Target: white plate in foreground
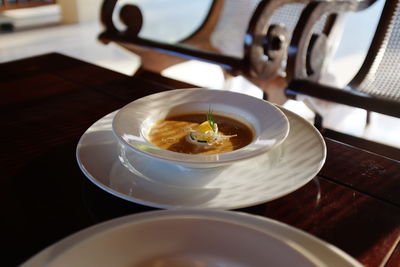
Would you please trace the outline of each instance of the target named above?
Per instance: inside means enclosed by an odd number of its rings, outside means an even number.
[[[193,89],[178,89],[149,95],[134,101],[121,108],[114,117],[112,125],[114,133],[121,143],[136,152],[154,159],[182,165],[194,168],[209,168],[233,163],[254,157],[270,150],[282,143],[287,136],[289,131],[288,119],[276,106],[266,101],[245,94],[222,90],[213,90],[201,88]],[[203,113],[205,119],[209,109],[214,113],[235,119],[247,125],[253,130],[255,137],[251,143],[239,149],[229,152],[218,154],[207,155],[179,153],[160,148],[148,141],[147,135],[154,124],[161,120],[174,115],[193,113]]]
[[[90,227],[75,234],[47,248],[23,264],[24,267],[48,266],[128,266],[145,267],[222,266],[242,267],[275,266],[316,267],[332,266],[351,267],[362,266],[358,262],[340,250],[302,231],[276,221],[269,219],[237,212],[223,211],[189,210],[168,210],[147,212],[123,217]]]
[[[99,120],[86,131],[79,141],[76,154],[80,168],[91,181],[104,190],[114,195],[129,201],[158,208],[187,208],[191,207],[215,209],[235,209],[263,203],[283,196],[296,190],[311,180],[319,171],[323,165],[326,157],[326,148],[325,143],[319,132],[309,123],[299,116],[282,108],[290,123],[290,131],[288,136],[282,144],[276,148],[255,158],[230,165],[215,173],[212,181],[205,186],[193,188],[186,188],[171,186],[153,181],[139,172],[132,172],[122,165],[119,159],[119,151],[118,142],[113,135],[111,128],[112,119],[116,112],[110,114]],[[170,175],[167,171],[164,175]]]

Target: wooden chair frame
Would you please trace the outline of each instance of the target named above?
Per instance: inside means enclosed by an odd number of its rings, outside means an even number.
[[[115,42],[132,51],[149,51],[157,54],[157,63],[152,63],[151,59],[143,60],[144,68],[155,71],[159,71],[172,63],[193,59],[212,63],[221,67],[228,73],[232,75],[242,75],[252,78],[270,79],[277,75],[286,56],[290,38],[287,35],[285,28],[280,25],[271,25],[270,20],[275,10],[287,4],[302,3],[307,5],[321,1],[305,0],[264,0],[259,3],[250,21],[245,39],[243,43],[244,49],[244,57],[240,58],[221,54],[210,46],[195,47],[195,44],[209,37],[217,22],[225,0],[214,0],[209,12],[202,25],[189,37],[174,44],[168,44],[138,37],[142,24],[142,16],[139,8],[132,5],[125,6],[121,9],[120,18],[127,25],[127,30],[122,32],[117,29],[113,22],[113,13],[118,0],[104,0],[101,13],[101,19],[105,30],[98,36],[103,43]],[[328,1],[327,5],[339,6],[344,9],[356,1],[346,0],[335,2]],[[163,57],[161,61],[159,57]]]

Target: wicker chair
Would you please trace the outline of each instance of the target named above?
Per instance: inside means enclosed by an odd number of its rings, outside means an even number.
[[[400,117],[400,75],[397,73],[400,67],[400,0],[386,0],[375,34],[364,62],[358,72],[348,85],[344,88],[339,88],[323,85],[316,80],[312,81],[309,77],[312,72],[307,69],[306,65],[313,60],[313,55],[310,51],[310,47],[306,42],[311,38],[301,34],[305,28],[310,27],[316,22],[318,17],[334,13],[345,11],[338,8],[334,9],[324,7],[324,3],[316,3],[307,7],[304,11],[295,31],[291,46],[297,47],[298,51],[296,54],[289,55],[288,64],[288,76],[290,83],[285,91],[288,96],[294,98],[300,95],[306,95],[336,103],[342,104],[396,117]],[[349,10],[357,10],[365,8],[365,6],[359,6]],[[323,129],[322,121],[319,121],[318,126]],[[370,3],[363,3],[369,5],[375,1],[370,1]]]
[[[113,16],[115,16],[117,0],[104,0],[101,13],[104,30],[98,37],[104,43],[113,42],[139,55],[142,60],[142,69],[148,71],[159,72],[168,67],[192,59],[203,61],[215,64],[222,68],[227,79],[231,76],[242,75],[270,93],[270,97],[278,91],[268,90],[269,85],[276,81],[282,89],[281,95],[286,82],[282,83],[285,72],[288,45],[302,11],[306,6],[316,1],[307,0],[213,0],[209,12],[201,26],[187,38],[173,44],[146,39],[139,36],[143,21],[143,14],[137,5],[127,4],[122,7],[119,15],[121,20],[126,26],[126,30],[118,30],[113,21]],[[318,26],[309,30],[321,32],[327,24],[332,30],[341,18],[340,16],[323,17],[317,22]],[[354,5],[354,1],[340,1],[334,6],[345,6]],[[330,50],[320,52],[322,58],[327,58]],[[334,29],[327,36],[327,40],[334,39]],[[318,75],[317,69],[314,75]]]

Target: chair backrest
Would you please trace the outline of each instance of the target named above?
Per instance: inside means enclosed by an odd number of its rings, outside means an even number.
[[[211,36],[211,43],[221,54],[238,58],[246,58],[246,63],[250,65],[246,76],[269,79],[277,75],[284,75],[284,70],[286,63],[286,51],[287,45],[290,41],[291,36],[303,9],[309,1],[297,0],[282,1],[240,0],[225,0],[218,22]],[[250,39],[252,41],[248,44],[244,43]],[[279,41],[274,46],[271,43]]]
[[[400,0],[387,0],[386,2],[373,40],[365,61],[359,72],[351,82],[350,86],[354,89],[366,94],[395,101],[400,102],[400,76],[398,72],[400,69]]]
[[[301,34],[304,28],[311,27],[318,17],[328,14],[335,14],[350,11],[356,12],[367,8],[377,1],[371,0],[372,1],[357,2],[341,8],[330,9],[323,2],[317,3],[303,11],[302,18],[295,30],[295,37],[296,43],[291,45],[298,48],[296,52],[289,56],[288,64],[289,64],[288,70],[290,81],[285,93],[289,96],[295,96],[299,94],[303,94],[319,98],[392,116],[400,117],[400,75],[397,74],[400,67],[400,0],[386,0],[384,7],[369,50],[362,66],[350,83],[344,88],[338,88],[323,85],[317,82],[309,82],[306,61],[312,61],[313,53],[310,53],[309,37]]]
[[[210,38],[211,45],[221,53],[225,55],[241,58],[244,56],[244,48],[243,41],[247,31],[247,27],[254,12],[261,0],[239,0],[235,1],[229,0],[225,0],[219,18],[218,22],[212,32]]]
[[[209,13],[201,27],[188,37],[174,44],[157,42],[139,37],[139,33],[143,22],[143,17],[139,8],[131,4],[125,6],[121,10],[120,16],[128,29],[124,31],[117,30],[113,22],[115,6],[118,0],[104,0],[102,10],[102,20],[104,27],[104,32],[98,37],[104,42],[115,42],[141,55],[143,49],[159,52],[175,57],[201,60],[217,64],[232,74],[243,74],[244,76],[268,79],[280,74],[284,71],[287,55],[287,48],[291,38],[291,34],[294,30],[302,11],[313,0],[214,0]],[[322,20],[321,26],[326,22]]]
[[[244,46],[243,42],[247,33],[248,27],[257,7],[263,1],[259,0],[225,0],[223,8],[220,15],[219,20],[211,36],[211,44],[223,54],[238,57],[240,58],[244,56]],[[292,3],[285,1],[282,6],[276,8],[269,20],[269,25],[284,25],[290,37],[306,4],[301,1],[291,1]]]

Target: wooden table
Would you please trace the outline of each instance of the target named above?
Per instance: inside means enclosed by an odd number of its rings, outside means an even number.
[[[2,127],[1,138],[0,213],[2,266],[15,266],[51,244],[69,235],[94,224],[120,216],[155,209],[122,200],[100,189],[91,183],[79,169],[75,156],[76,144],[85,130],[101,117],[140,97],[165,90],[190,87],[190,85],[158,76],[146,71],[132,78],[74,59],[56,53],[0,64],[0,94]],[[319,174],[305,186],[286,196],[270,202],[239,210],[272,218],[304,230],[342,249],[367,266],[400,266],[400,248],[398,244],[400,235],[400,162],[326,138],[328,153],[327,161]]]

